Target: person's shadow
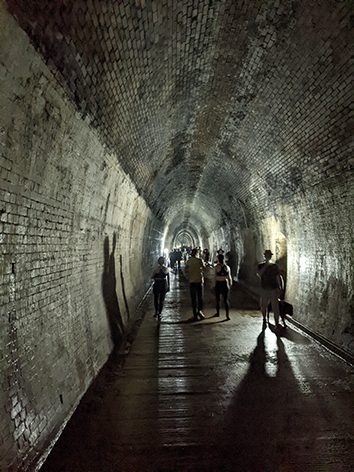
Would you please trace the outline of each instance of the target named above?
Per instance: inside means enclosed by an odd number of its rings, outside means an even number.
[[[119,347],[122,343],[124,332],[124,328],[116,290],[116,274],[114,253],[116,245],[116,234],[113,234],[112,250],[110,254],[109,249],[109,237],[106,235],[104,242],[104,268],[102,276],[102,292],[105,304],[107,316],[111,333],[111,337],[115,347]]]
[[[233,470],[261,471],[298,470],[306,470],[301,462],[308,452],[307,448],[311,447],[311,452],[315,458],[316,452],[315,440],[318,434],[315,424],[308,420],[315,415],[312,404],[301,392],[283,343],[280,337],[271,338],[262,330],[257,339],[257,345],[250,357],[249,369],[241,382],[235,390],[234,395],[223,418],[223,425],[218,442],[227,448],[227,456]]]

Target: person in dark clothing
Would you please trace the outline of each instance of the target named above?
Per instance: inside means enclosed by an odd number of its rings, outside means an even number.
[[[226,313],[226,319],[230,321],[229,312],[229,304],[228,297],[230,288],[232,284],[232,280],[230,268],[224,263],[224,254],[218,254],[217,258],[218,262],[214,269],[214,277],[212,285],[212,288],[215,287],[216,303],[216,309],[217,313],[214,315],[219,318],[220,304],[220,296],[222,295],[224,302],[225,309]]]
[[[205,263],[207,265],[209,264],[210,254],[208,249],[206,247],[203,251],[204,264]]]
[[[175,248],[174,250],[170,252],[169,256],[170,260],[170,265],[171,269],[173,269],[176,261],[176,255]]]
[[[192,305],[193,313],[192,321],[198,321],[198,319],[204,319],[205,317],[202,311],[203,307],[203,294],[204,272],[204,266],[203,262],[197,255],[199,254],[197,248],[194,248],[191,253],[191,257],[187,261],[185,269],[185,274],[189,280]]]
[[[170,290],[170,282],[169,269],[164,265],[165,261],[165,257],[160,257],[158,260],[158,266],[155,268],[151,277],[154,281],[153,291],[154,295],[155,317],[157,316],[160,317],[162,311],[166,293]]]
[[[276,327],[279,328],[279,308],[278,299],[281,295],[282,291],[282,284],[278,265],[272,262],[271,258],[273,254],[269,249],[264,252],[264,262],[258,265],[258,275],[261,280],[261,298],[260,302],[263,319],[263,325],[266,326],[266,315],[269,302],[271,303],[274,314],[274,319]]]
[[[181,267],[181,262],[183,255],[182,256],[182,251],[179,249],[177,249],[176,252],[176,260],[178,267],[179,270]]]

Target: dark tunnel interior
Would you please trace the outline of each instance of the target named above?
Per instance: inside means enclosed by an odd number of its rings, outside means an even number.
[[[5,321],[0,343],[4,368],[1,403],[8,415],[0,421],[4,433],[3,458],[15,470],[22,463],[38,460],[38,453],[59,430],[134,320],[134,313],[151,285],[150,274],[159,256],[182,244],[208,248],[213,258],[221,246],[230,257],[233,279],[257,291],[256,269],[265,249],[271,249],[286,280],[286,297],[293,305],[297,320],[340,347],[354,353],[354,231],[354,139],[354,3],[346,0],[306,1],[209,0],[53,1],[6,0],[1,7],[1,125],[2,147],[0,187],[1,303]],[[36,423],[27,434],[29,418],[36,418]],[[118,320],[114,337],[109,325]]]

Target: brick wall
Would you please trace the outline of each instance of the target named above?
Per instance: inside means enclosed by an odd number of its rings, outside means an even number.
[[[1,96],[3,153],[1,163],[1,313],[5,328],[0,332],[4,366],[2,408],[5,413],[2,456],[12,469],[28,463],[63,422],[111,350],[111,333],[118,343],[123,327],[132,320],[136,304],[146,289],[152,265],[157,258],[163,236],[171,242],[177,230],[191,229],[197,240],[215,250],[222,246],[234,256],[234,272],[257,289],[256,267],[266,247],[275,253],[286,246],[287,298],[294,306],[296,319],[342,346],[354,350],[353,273],[353,79],[354,5],[350,0],[291,2],[162,0],[158,2],[35,2],[7,0],[10,16],[3,7]]]
[[[120,168],[115,156],[108,153],[87,121],[82,120],[52,75],[30,45],[24,32],[3,12],[6,21],[2,22],[2,42],[6,47],[1,54],[4,65],[1,81],[1,123],[2,143],[0,199],[1,287],[1,400],[0,404],[1,440],[1,458],[3,470],[24,470],[48,444],[71,413],[81,397],[106,360],[113,346],[112,335],[118,343],[127,325],[133,321],[134,312],[149,283],[146,277],[160,243],[152,231],[152,215],[130,180]]]
[[[354,225],[352,198],[354,191],[353,180],[344,174],[331,180],[328,186],[323,185],[317,186],[299,196],[293,205],[276,205],[273,215],[266,211],[259,221],[259,227],[254,229],[254,241],[258,241],[247,251],[253,255],[247,271],[256,273],[256,263],[262,260],[263,249],[270,248],[274,254],[273,260],[276,260],[277,242],[280,238],[285,236],[287,249],[287,263],[286,270],[287,280],[286,297],[294,306],[294,317],[306,326],[349,351],[354,352],[354,291],[352,274],[353,260],[353,238],[351,229]]]

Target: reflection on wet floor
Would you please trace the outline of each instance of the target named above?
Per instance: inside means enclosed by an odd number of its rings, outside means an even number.
[[[182,275],[172,276],[172,288],[167,297],[161,320],[153,319],[153,296],[148,296],[140,310],[144,318],[127,357],[115,355],[107,364],[84,398],[44,466],[43,471],[100,471],[322,471],[354,471],[354,368],[330,353],[292,325],[277,334],[271,322],[264,331],[258,305],[237,283],[231,294],[231,321],[225,321],[223,310],[220,319],[215,318],[214,299],[206,284],[204,313],[206,320],[190,323],[191,312],[188,285]]]

